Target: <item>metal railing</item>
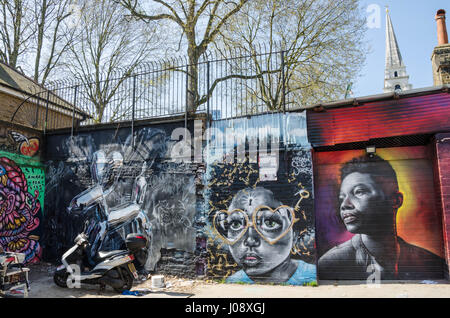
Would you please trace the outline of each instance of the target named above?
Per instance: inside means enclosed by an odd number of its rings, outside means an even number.
[[[218,120],[267,113],[281,112],[302,107],[296,101],[298,92],[292,89],[290,72],[292,68],[286,58],[289,50],[280,50],[274,51],[264,46],[260,46],[257,53],[252,54],[241,50],[228,51],[224,54],[208,52],[202,56],[195,65],[188,63],[188,59],[184,57],[173,58],[140,64],[131,73],[121,69],[115,70],[113,74],[104,74],[97,78],[67,78],[49,83],[46,88],[67,108],[72,109],[71,113],[64,112],[65,116],[70,116],[70,125],[89,125],[101,123],[123,122],[190,114],[206,113],[214,120]],[[58,111],[48,112],[49,103],[45,101],[48,92],[43,90],[41,105],[48,105],[45,117],[46,127],[56,127],[55,123]]]

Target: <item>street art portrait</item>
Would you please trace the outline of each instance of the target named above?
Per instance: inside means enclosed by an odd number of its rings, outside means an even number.
[[[39,241],[39,235],[36,235],[40,223],[41,209],[40,195],[44,193],[44,177],[41,169],[29,166],[24,167],[26,160],[15,155],[9,155],[0,151],[0,245],[6,251],[26,254],[24,264],[38,263],[41,258],[42,250]],[[17,162],[17,160],[21,160],[22,169]]]
[[[210,231],[208,242],[208,272],[210,276],[223,279],[228,283],[272,283],[294,285],[304,285],[316,282],[316,278],[313,207],[311,158],[309,150],[299,150],[288,155],[284,153],[280,155],[280,168],[277,174],[288,177],[277,181],[261,181],[258,164],[249,163],[248,156],[244,161],[229,164],[216,162],[208,166],[208,196]],[[296,169],[301,157],[309,161],[309,168]]]
[[[433,187],[433,175],[426,148],[422,147],[377,149],[377,154],[368,155],[361,151],[347,151],[328,153],[318,153],[317,162],[318,176],[315,181],[317,200],[316,210],[319,278],[324,279],[390,280],[442,278],[444,261],[442,257],[442,236],[439,218],[435,209]]]

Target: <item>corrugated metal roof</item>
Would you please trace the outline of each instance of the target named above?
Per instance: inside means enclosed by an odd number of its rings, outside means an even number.
[[[379,94],[365,96],[345,99],[335,101],[319,103],[315,104],[298,107],[296,108],[294,107],[288,110],[292,111],[315,110],[321,108],[327,109],[332,108],[346,106],[357,106],[366,103],[372,102],[389,100],[396,99],[400,99],[408,97],[427,95],[435,93],[448,92],[450,89],[450,85],[446,84],[444,85],[422,88],[412,89],[403,91],[383,93]]]
[[[376,98],[369,99],[370,101],[364,102],[360,99],[356,101],[356,107],[345,103],[338,105],[323,105],[324,112],[308,111],[307,119],[308,125],[308,138],[313,147],[328,146],[338,144],[362,141],[376,138],[433,133],[450,130],[450,96],[447,85],[439,88],[416,90],[397,95],[389,93],[380,95]]]

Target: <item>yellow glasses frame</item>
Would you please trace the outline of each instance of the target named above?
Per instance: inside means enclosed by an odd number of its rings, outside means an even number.
[[[213,220],[213,225],[215,233],[225,242],[230,245],[232,245],[239,241],[245,234],[251,225],[256,231],[265,241],[271,245],[275,244],[282,238],[291,230],[293,226],[300,219],[295,218],[295,214],[294,210],[290,207],[286,205],[282,205],[274,209],[264,205],[260,205],[254,210],[252,214],[252,221],[250,224],[248,216],[246,212],[240,209],[235,209],[231,211],[224,210],[220,210],[215,213]],[[260,232],[256,226],[256,216],[261,209],[266,209],[274,213],[283,208],[287,209],[291,214],[291,219],[292,221],[289,227],[281,234],[275,239],[271,240],[267,238]],[[235,240],[231,241],[227,239],[227,238],[220,234],[216,227],[216,217],[221,213],[225,213],[229,216],[237,212],[241,212],[244,216],[246,221],[246,225],[245,227]]]

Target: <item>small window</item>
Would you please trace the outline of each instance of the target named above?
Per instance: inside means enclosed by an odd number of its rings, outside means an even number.
[[[394,73],[394,77],[398,77],[398,72],[396,70]]]
[[[401,91],[401,87],[398,83],[396,86],[395,84],[395,90],[397,91]]]

